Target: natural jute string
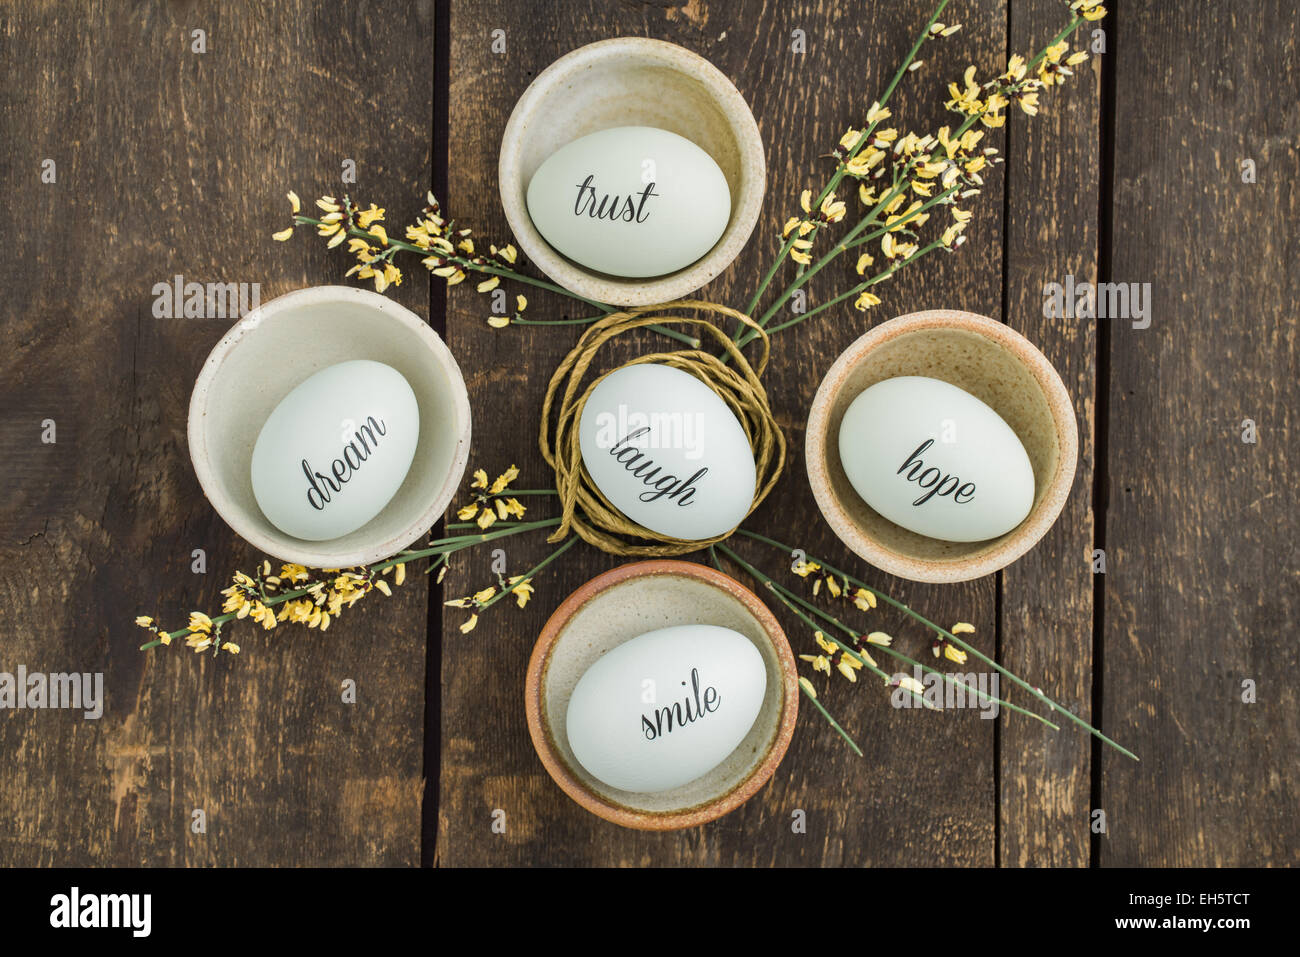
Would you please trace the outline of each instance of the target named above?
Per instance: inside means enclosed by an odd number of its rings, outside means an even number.
[[[727,538],[731,532],[709,539],[688,541],[660,535],[624,517],[595,486],[582,463],[579,430],[582,410],[593,389],[617,368],[603,374],[579,394],[582,380],[601,346],[618,335],[645,326],[670,323],[694,326],[721,344],[730,363],[697,348],[641,356],[618,368],[645,363],[668,365],[694,375],[723,400],[739,419],[756,458],[757,481],[750,512],[766,497],[781,474],[785,460],[785,439],[773,416],[760,377],[770,357],[770,343],[766,331],[740,311],[712,302],[686,300],[634,308],[611,314],[592,324],[552,375],[543,403],[539,441],[542,456],[554,470],[562,505],[562,523],[548,541],[560,542],[572,531],[597,548],[617,556],[662,557],[686,554]],[[725,331],[708,318],[661,315],[668,310],[720,314],[747,325],[757,333],[762,344],[756,370]],[[551,415],[557,395],[561,395],[552,446]]]

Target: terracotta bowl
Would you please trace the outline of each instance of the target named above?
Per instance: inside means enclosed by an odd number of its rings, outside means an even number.
[[[526,679],[525,706],[532,741],[548,773],[566,793],[590,812],[621,826],[646,830],[669,830],[696,826],[721,817],[747,800],[767,782],[786,752],[796,721],[799,695],[794,657],[778,621],[753,593],[726,575],[699,564],[674,560],[654,560],[622,565],[588,582],[567,598],[548,620],[533,650]],[[683,624],[711,624],[730,628],[748,637],[760,651],[767,667],[767,694],[760,713],[746,738],[725,760],[706,775],[677,788],[651,794],[617,791],[594,778],[576,761],[566,739],[565,722],[569,699],[579,679],[598,658],[626,641],[656,629]]]
[[[324,286],[295,291],[267,302],[244,317],[214,347],[197,377],[189,407],[188,440],[194,469],[208,501],[234,531],[251,544],[275,558],[315,568],[347,567],[381,560],[415,542],[438,520],[454,495],[464,471],[470,443],[470,411],[465,384],[457,364],[440,337],[419,316],[380,294],[352,287]],[[388,364],[406,378],[416,396],[420,412],[420,433],[414,457],[405,481],[385,508],[362,528],[332,541],[308,542],[282,533],[261,512],[250,485],[252,448],[269,414],[290,391],[319,370],[348,359],[370,359]]]
[[[833,530],[848,547],[875,567],[908,580],[943,583],[974,579],[1001,569],[1029,551],[1054,523],[1069,494],[1076,467],[1079,439],[1073,406],[1063,381],[1044,355],[1025,338],[1002,323],[961,311],[933,310],[901,316],[880,325],[857,340],[838,358],[819,386],[808,418],[805,444],[808,477],[818,505]],[[1025,446],[1034,474],[1037,492],[1030,513],[1019,526],[998,538],[974,543],[947,542],[914,533],[888,520],[869,507],[850,484],[838,456],[838,433],[846,408],[866,387],[896,376],[928,376],[959,386],[988,405],[1007,422]]]
[[[646,38],[624,37],[592,43],[566,54],[541,72],[518,101],[505,127],[499,157],[499,189],[505,213],[518,245],[553,281],[586,298],[617,305],[641,305],[671,301],[693,292],[721,273],[741,251],[757,222],[765,187],[765,154],[759,130],[751,110],[732,82],[707,60],[675,44]],[[526,187],[539,166],[559,148],[592,132],[619,126],[650,126],[676,133],[699,145],[719,164],[731,190],[732,208],[729,223],[716,244],[703,258],[676,272],[654,279],[629,279],[596,272],[569,260],[548,244],[532,224],[526,205]]]

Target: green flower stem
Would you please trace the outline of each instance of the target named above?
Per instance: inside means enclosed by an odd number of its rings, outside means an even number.
[[[1097,729],[1051,699],[1040,690],[1032,686],[965,641],[916,612],[903,603],[817,558],[806,556],[806,560],[820,566],[827,572],[866,590],[981,660],[1053,710],[1059,713],[1108,745],[1136,761],[1140,760],[1135,754],[1117,743]],[[782,543],[763,535],[741,528],[737,533],[775,548],[788,555],[794,551]]]
[[[808,689],[802,680],[798,682],[801,691],[832,727],[848,744],[858,757],[864,757],[864,752],[832,716],[817,698],[815,694]]]
[[[521,524],[495,532],[451,537],[431,542],[429,548],[403,552],[384,561],[363,567],[370,573],[381,572],[390,567],[427,557],[447,555],[483,543],[527,531],[556,526],[561,522],[560,517]],[[263,603],[270,606],[305,596],[310,592],[310,588],[301,588],[275,595]],[[215,628],[237,617],[237,612],[227,612],[210,619]],[[161,635],[140,646],[140,650],[145,650],[162,644]],[[163,634],[173,639],[190,634],[189,628]]]
[[[950,0],[940,0],[935,10],[918,35],[911,49],[900,65],[882,96],[876,103],[881,107],[885,106],[929,35],[930,30]],[[818,210],[828,196],[832,194],[845,175],[847,165],[861,150],[872,136],[879,121],[872,123],[864,130],[855,144],[838,166],[835,172],[821,191],[812,207]],[[783,247],[752,297],[745,311],[746,315],[752,316],[760,300],[789,251],[797,230]],[[814,237],[819,229],[816,225],[809,235]],[[802,268],[798,271],[800,276],[805,272]]]
[[[469,271],[498,276],[552,292],[583,302],[602,311],[602,317],[617,311],[616,307],[583,297],[546,280],[538,279],[493,263],[478,264],[463,256],[441,254],[438,250],[426,249],[399,239],[388,237],[389,249],[384,252],[381,258],[390,258],[394,250],[403,250],[424,257],[434,256]],[[650,329],[697,348],[701,341],[676,330],[653,324]],[[379,238],[367,231],[353,225],[348,225],[348,235],[379,243]],[[321,220],[295,213],[294,224],[319,226],[323,224]]]
[[[526,319],[518,316],[510,320],[511,324],[518,325],[543,326],[557,326],[590,324],[604,318],[608,313],[599,315],[577,318],[554,320],[538,320]]]
[[[744,311],[747,316],[752,316],[761,298],[788,254],[798,236],[797,228],[784,240],[781,248],[751,298]],[[743,324],[739,324],[736,333],[737,337],[749,328]]]
[[[545,568],[580,540],[578,536],[572,535],[552,553],[519,578],[514,584],[509,585],[500,592],[477,607],[476,612],[485,610],[515,590],[520,585],[528,581]]]

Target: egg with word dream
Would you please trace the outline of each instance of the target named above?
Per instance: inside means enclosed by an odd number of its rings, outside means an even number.
[[[721,398],[695,376],[667,365],[644,363],[616,369],[597,384],[586,400],[578,426],[582,461],[595,486],[625,517],[660,535],[685,540],[713,538],[735,528],[748,513],[754,497],[757,475],[753,450],[738,419]]]
[[[257,503],[268,520],[284,533],[310,542],[339,538],[363,526],[384,508],[403,483],[413,459],[419,435],[419,411],[416,398],[405,378],[390,366],[372,360],[351,360],[324,368],[297,386],[272,411],[256,440],[252,457],[252,487]]]
[[[928,377],[902,376],[878,382],[857,396],[846,410],[839,431],[839,456],[848,481],[869,506],[892,522],[921,535],[952,542],[977,542],[997,537],[1020,525],[1034,504],[1035,481],[1031,463],[1019,437],[993,409],[969,393],[949,383]]]
[[[744,740],[759,714],[766,692],[768,674],[761,654],[749,638],[731,629],[710,625],[681,625],[649,632],[619,645],[597,660],[580,678],[570,698],[566,718],[566,737],[575,758],[590,774],[611,787],[628,792],[650,793],[677,787],[701,777],[722,762]]]
[[[673,272],[694,263],[712,248],[728,225],[731,209],[730,191],[725,176],[711,156],[693,142],[672,132],[650,127],[617,127],[596,132],[567,144],[544,161],[528,183],[526,201],[530,217],[541,235],[560,253],[593,270],[620,277],[653,277]]]

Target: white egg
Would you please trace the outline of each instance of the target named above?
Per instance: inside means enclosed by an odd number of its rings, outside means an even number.
[[[256,440],[252,457],[251,474],[253,493],[264,515],[280,530],[301,540],[319,541],[337,538],[358,529],[380,512],[401,486],[413,459],[419,435],[419,411],[416,397],[404,377],[388,365],[369,360],[351,360],[327,367],[298,385],[272,411]]]
[[[839,431],[839,454],[847,479],[868,505],[887,519],[921,535],[952,542],[975,542],[997,537],[1016,527],[1028,514],[1034,501],[1035,481],[1031,464],[1019,437],[992,408],[960,388],[938,379],[903,375],[877,383],[855,398],[845,413]]]
[[[597,779],[618,790],[645,793],[667,790],[695,780],[722,762],[744,740],[762,707],[768,681],[762,655],[747,637],[730,629],[711,625],[683,625],[652,631],[621,644],[596,661],[579,680],[570,699],[565,723],[568,742],[579,763]]]
[[[618,368],[599,383],[587,399],[578,425],[582,460],[593,482],[609,501],[628,518],[661,535],[688,540],[707,539],[734,529],[748,513],[755,493],[756,471],[753,451],[738,419],[722,399],[693,375],[668,366],[648,363]]]
[[[526,199],[530,217],[541,235],[560,253],[593,270],[621,277],[661,276],[688,266],[710,250],[725,230],[730,217],[731,199],[726,177],[712,157],[693,142],[672,132],[649,127],[616,127],[587,135],[562,147],[544,161],[529,182]]]

